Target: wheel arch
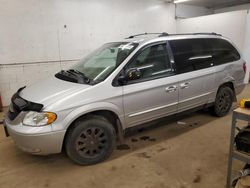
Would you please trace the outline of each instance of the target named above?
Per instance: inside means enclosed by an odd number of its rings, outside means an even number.
[[[78,114],[77,116],[70,115],[74,117],[75,118],[72,118],[70,122],[68,122],[65,135],[64,134],[63,147],[61,148],[64,148],[67,135],[70,129],[74,127],[76,121],[83,120],[86,118],[90,118],[92,116],[99,116],[104,118],[111,123],[115,130],[117,137],[118,141],[122,142],[123,140],[124,132],[123,121],[119,116],[117,112],[117,111],[109,109],[99,108],[101,109],[98,109],[88,110]]]
[[[237,100],[236,96],[235,89],[233,81],[228,81],[224,83],[219,86],[217,92],[218,94],[218,91],[221,90],[219,89],[223,87],[227,87],[231,88],[234,94],[234,102],[238,101]]]

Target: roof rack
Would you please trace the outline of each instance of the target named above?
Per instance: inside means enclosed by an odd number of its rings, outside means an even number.
[[[129,36],[130,37],[128,37],[124,39],[129,39],[134,38],[138,36],[147,35],[154,34],[160,36],[158,37],[164,36],[168,36],[169,34],[165,32],[159,33],[149,33],[145,32],[145,33],[138,34]]]
[[[204,32],[200,32],[202,33],[186,33],[174,34],[170,34],[171,36],[180,35],[214,35],[221,36],[223,35],[214,32],[208,33]]]
[[[209,33],[195,33],[198,34],[202,34],[211,35],[215,35],[222,36],[222,34],[214,33],[216,32],[213,32]]]
[[[212,35],[221,36],[223,35],[213,32],[209,33],[203,32],[205,33],[187,33],[173,34],[169,34],[165,32],[159,33],[149,33],[145,32],[145,33],[138,34],[129,36],[130,37],[124,38],[126,39],[130,39],[134,38],[138,36],[147,35],[153,34],[158,35],[158,37],[172,36],[185,35]]]

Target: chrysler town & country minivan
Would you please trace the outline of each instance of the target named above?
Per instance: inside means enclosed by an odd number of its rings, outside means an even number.
[[[216,33],[203,33],[170,35],[166,33],[158,34],[135,35],[120,41],[105,44],[70,68],[59,72],[52,77],[27,87],[20,88],[12,97],[10,106],[4,122],[6,135],[10,135],[21,150],[34,154],[44,155],[58,153],[64,148],[70,159],[79,164],[94,164],[104,160],[110,156],[117,141],[122,140],[125,130],[159,118],[175,114],[199,107],[209,108],[212,113],[218,117],[225,116],[229,111],[238,94],[245,88],[244,79],[246,72],[246,64],[235,46],[227,39]]]

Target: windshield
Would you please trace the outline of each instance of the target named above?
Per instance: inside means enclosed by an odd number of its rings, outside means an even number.
[[[118,67],[125,59],[138,45],[137,43],[119,42],[116,42],[112,43],[108,43],[104,45],[80,61],[70,69],[78,71],[84,74],[85,76],[86,77],[94,82],[98,82],[102,81],[114,71],[116,67]]]

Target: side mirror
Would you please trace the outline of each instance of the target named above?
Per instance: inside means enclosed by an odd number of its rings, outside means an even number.
[[[131,69],[130,69],[124,74],[126,75],[120,75],[117,80],[119,84],[123,85],[126,84],[127,81],[130,81],[140,79],[142,75],[139,69],[133,68]]]
[[[129,69],[126,73],[126,80],[128,80],[128,81],[140,79],[142,75],[139,69],[135,68],[131,68],[133,69]]]

